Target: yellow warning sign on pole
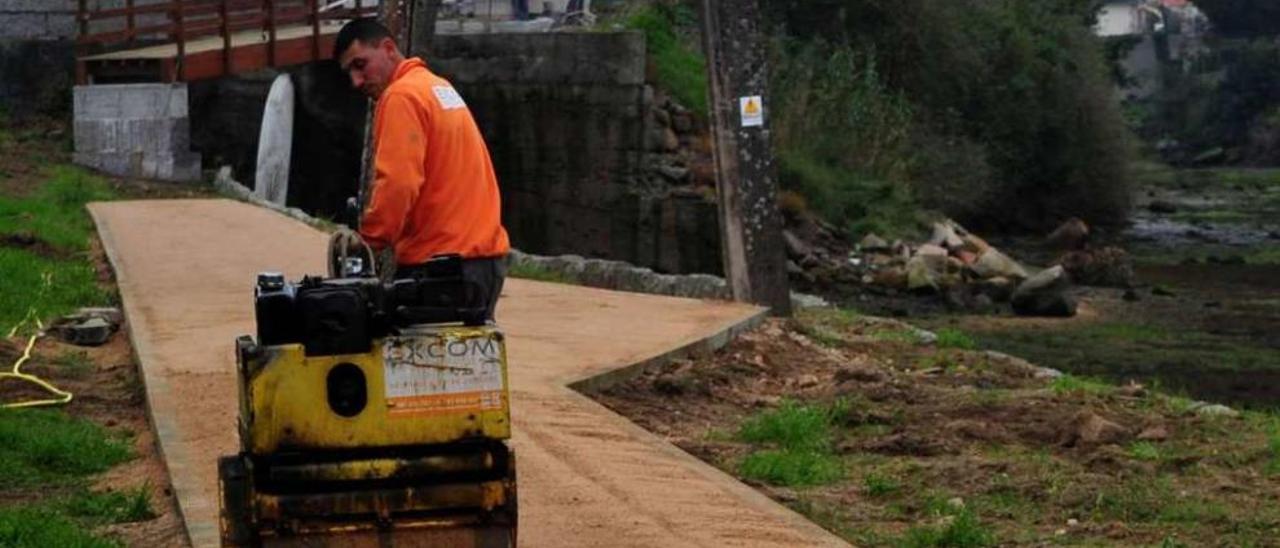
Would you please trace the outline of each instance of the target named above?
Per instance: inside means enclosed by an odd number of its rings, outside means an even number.
[[[742,122],[742,127],[758,127],[764,125],[764,108],[762,96],[747,96],[740,98],[740,110]]]

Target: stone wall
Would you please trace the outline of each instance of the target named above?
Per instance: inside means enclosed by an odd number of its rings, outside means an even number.
[[[72,87],[74,83],[75,57],[74,40],[78,31],[75,17],[78,7],[78,0],[0,0],[0,105],[8,116],[19,119],[34,115],[62,117],[69,113],[72,105]],[[124,27],[124,18],[96,21],[91,28],[91,33],[118,30]],[[123,7],[125,0],[88,0],[86,7],[91,10]],[[137,17],[137,26],[158,24],[164,21],[163,13]],[[139,6],[168,0],[134,0]]]
[[[670,273],[720,273],[721,265],[715,204],[696,193],[674,194],[646,183],[648,176],[650,113],[654,100],[645,83],[645,43],[638,33],[438,35],[429,65],[456,85],[468,103],[486,137],[503,190],[505,220],[516,246],[537,254],[576,254],[596,258],[620,260]]]
[[[654,125],[655,100],[645,83],[644,37],[634,33],[530,33],[532,34],[439,35],[429,65],[456,84],[484,132],[503,192],[505,222],[517,247],[536,254],[569,254],[624,261],[666,273],[721,273],[717,206],[705,193],[654,183],[653,161],[671,153],[655,151],[676,138],[654,139],[671,131]],[[355,195],[364,118],[364,100],[350,91],[333,63],[318,63],[289,69],[298,92],[288,205],[331,219],[339,218],[346,198]],[[190,85],[193,149],[204,154],[206,169],[231,164],[235,178],[252,187],[258,134],[265,99],[276,71]]]
[[[19,119],[35,114],[54,116],[65,115],[70,109],[74,69],[73,40],[75,33],[75,0],[0,0],[0,105],[7,116]]]

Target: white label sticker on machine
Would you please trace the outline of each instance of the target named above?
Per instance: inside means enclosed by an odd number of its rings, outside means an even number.
[[[473,412],[503,409],[502,344],[493,336],[453,336],[447,332],[430,336],[390,337],[385,340],[383,352],[386,399],[391,415],[413,415]]]

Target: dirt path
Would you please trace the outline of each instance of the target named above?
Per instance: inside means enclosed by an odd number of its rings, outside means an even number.
[[[522,538],[525,546],[796,546],[843,545],[839,539],[566,387],[570,383],[621,368],[724,333],[758,317],[759,311],[750,307],[510,280],[497,318],[510,337],[516,450],[519,454]],[[92,204],[90,208],[116,271],[135,347],[144,372],[150,409],[189,534],[197,547],[217,544],[215,458],[236,448],[233,337],[252,332],[251,282],[259,270],[283,270],[289,278],[323,271],[324,234],[265,210],[223,199]]]

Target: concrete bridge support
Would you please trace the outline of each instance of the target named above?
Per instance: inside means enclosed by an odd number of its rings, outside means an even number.
[[[149,83],[133,84],[77,86],[74,90],[74,118],[75,162],[113,175],[177,181],[196,181],[201,177],[201,159],[199,154],[190,151],[190,124],[188,114],[188,96],[186,84]]]

